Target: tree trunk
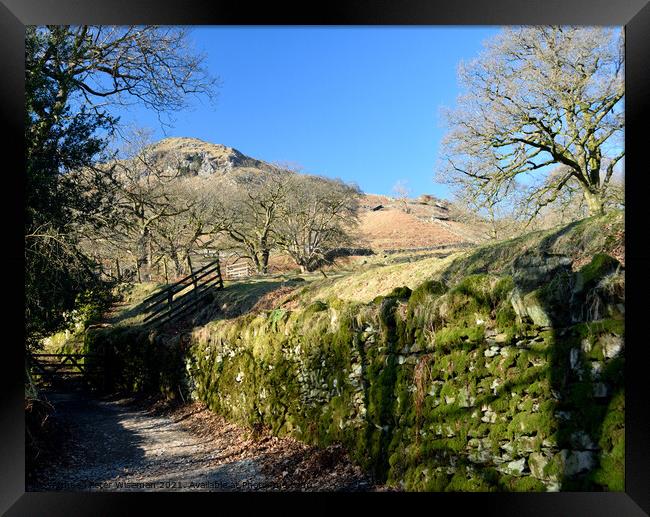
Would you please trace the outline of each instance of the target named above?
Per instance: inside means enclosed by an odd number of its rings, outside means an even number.
[[[176,254],[173,258],[174,267],[175,271],[175,275],[178,277],[184,275],[185,271],[185,270],[177,255]]]
[[[263,273],[262,269],[262,265],[256,252],[251,252],[250,255],[255,267],[256,272],[259,273]]]
[[[261,266],[261,270],[262,274],[267,274],[268,272],[268,265],[270,252],[266,249],[262,251]]]
[[[143,281],[150,281],[151,265],[151,250],[149,229],[146,227],[141,230],[138,246],[138,269],[140,272],[141,277]]]
[[[602,192],[594,192],[589,190],[585,190],[584,195],[589,211],[589,216],[595,216],[602,215],[605,213],[604,202],[605,204],[604,196]]]

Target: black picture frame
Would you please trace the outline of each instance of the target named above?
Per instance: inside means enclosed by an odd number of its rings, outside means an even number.
[[[160,505],[169,511],[179,500],[166,493],[155,497],[141,494],[25,493],[24,407],[22,322],[25,316],[21,303],[24,287],[23,269],[24,159],[24,25],[59,24],[100,24],[293,25],[528,25],[545,24],[612,25],[626,26],[626,171],[626,250],[627,298],[626,309],[626,489],[624,493],[375,494],[362,496],[359,502],[380,508],[391,502],[399,510],[442,511],[441,506],[450,506],[455,515],[472,510],[482,514],[513,515],[621,516],[650,514],[650,405],[645,394],[648,363],[645,359],[647,348],[643,333],[648,304],[650,256],[644,248],[650,232],[646,231],[647,164],[643,152],[650,100],[650,5],[644,0],[492,0],[488,1],[454,0],[441,4],[430,0],[333,2],[278,5],[275,1],[253,7],[245,2],[157,0],[2,0],[0,7],[1,54],[0,97],[3,124],[7,133],[3,164],[5,181],[10,181],[4,204],[10,211],[5,215],[6,269],[6,327],[15,330],[5,334],[2,364],[0,415],[2,438],[0,445],[0,510],[8,515],[104,515],[136,513],[135,502]],[[220,499],[210,501],[215,511],[221,511],[223,502],[235,502],[241,512],[251,503],[267,504],[266,494],[217,494]],[[283,503],[284,511],[313,511],[315,494],[309,494],[298,504]],[[345,498],[332,500],[332,510],[346,509],[352,495],[346,493]],[[184,511],[192,511],[184,494],[180,504]]]

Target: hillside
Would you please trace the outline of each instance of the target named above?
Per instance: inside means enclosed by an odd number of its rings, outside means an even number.
[[[474,243],[483,240],[484,234],[480,228],[467,226],[456,219],[462,211],[447,201],[428,196],[421,196],[417,199],[410,199],[404,204],[390,197],[363,193],[360,203],[359,247],[368,247],[374,250],[394,250],[433,247],[462,243]],[[272,169],[274,165],[245,155],[232,147],[204,142],[198,138],[165,138],[151,146],[153,159],[164,166],[181,166],[185,178],[200,178],[207,181],[227,182],[245,188],[248,182]]]
[[[405,286],[413,290],[429,280],[440,280],[453,286],[469,275],[491,274],[496,276],[508,275],[522,283],[522,290],[529,287],[527,283],[538,274],[542,278],[551,278],[554,271],[576,272],[583,268],[599,253],[606,253],[625,268],[625,238],[623,213],[617,212],[604,216],[582,220],[563,227],[530,233],[514,239],[486,244],[467,251],[457,248],[437,251],[408,252],[368,257],[359,257],[327,278],[317,273],[302,275],[304,281],[291,285],[290,294],[285,293],[274,298],[274,303],[261,305],[258,310],[305,307],[318,300],[328,302],[338,300],[356,303],[369,303],[378,296],[386,296],[395,289]],[[267,282],[286,282],[295,277],[279,275],[275,278],[269,278]],[[235,315],[244,312],[232,305],[226,308],[226,313]],[[229,298],[229,302],[236,304],[238,298]],[[255,280],[254,285],[265,280]]]
[[[471,242],[467,236],[470,230],[465,230],[464,234],[459,233],[464,230],[462,223],[456,223],[462,228],[456,229],[446,221],[436,219],[432,216],[429,220],[424,220],[412,214],[406,213],[399,208],[386,208],[376,211],[361,212],[359,231],[363,236],[369,247],[376,250],[411,249],[455,244]]]

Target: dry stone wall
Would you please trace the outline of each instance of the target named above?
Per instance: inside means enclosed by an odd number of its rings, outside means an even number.
[[[623,382],[624,323],[620,313],[621,299],[601,297],[601,318],[553,326],[558,308],[557,291],[546,289],[524,303],[511,277],[471,275],[451,289],[439,282],[428,282],[412,293],[407,287],[366,305],[318,302],[303,311],[277,310],[224,322],[214,322],[194,333],[192,349],[186,364],[194,395],[222,414],[249,425],[261,424],[278,434],[287,434],[320,445],[341,441],[377,478],[410,490],[490,491],[497,490],[623,490],[624,399]],[[582,307],[577,300],[597,296],[611,272],[612,261],[599,256],[580,272],[571,275],[573,302],[567,299],[565,311]],[[591,290],[584,293],[585,277],[591,275]],[[544,314],[543,325],[533,322],[538,314]]]

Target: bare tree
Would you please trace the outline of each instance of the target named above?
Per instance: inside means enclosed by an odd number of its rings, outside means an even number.
[[[250,259],[259,273],[264,274],[268,273],[268,264],[271,251],[275,244],[275,236],[274,229],[276,225],[280,207],[285,201],[288,185],[288,179],[292,172],[276,168],[250,174],[247,178],[239,177],[238,183],[229,185],[224,184],[219,186],[223,203],[223,208],[220,224],[220,229],[227,234],[236,247],[242,251],[242,257]]]
[[[34,56],[34,71],[59,84],[57,99],[61,102],[60,111],[73,93],[80,95],[86,105],[100,111],[111,105],[140,103],[159,113],[176,111],[187,107],[187,95],[205,95],[214,99],[218,79],[211,76],[204,67],[205,55],[198,53],[191,47],[187,29],[182,27],[142,26],[83,26],[52,26],[31,28],[34,37],[39,43]],[[48,116],[43,116],[43,121],[49,120]]]
[[[215,190],[207,187],[205,178],[193,178],[180,181],[170,187],[176,199],[182,199],[187,209],[167,217],[159,218],[153,226],[152,237],[157,254],[154,263],[169,258],[173,263],[176,275],[182,275],[187,271],[185,266],[190,255],[195,252],[212,244],[216,235],[223,230],[222,211],[223,198]]]
[[[281,208],[280,223],[275,231],[278,247],[290,255],[303,272],[314,270],[326,257],[327,252],[350,243],[350,232],[358,222],[358,200],[360,193],[358,187],[343,182],[310,175],[296,175],[290,180],[288,194]]]
[[[479,225],[485,227],[487,236],[492,240],[496,240],[510,237],[516,234],[519,226],[522,226],[515,221],[513,206],[496,197],[481,196],[471,191],[467,190],[460,190],[455,193],[455,204],[466,208],[458,218],[461,222],[471,225],[475,227]]]
[[[565,178],[568,172],[566,166],[561,165],[554,168],[545,176],[539,177],[528,185],[520,185],[518,199],[520,200],[517,204],[514,211],[518,219],[526,221],[526,225],[521,229],[545,229],[589,216],[589,209],[578,180],[572,176],[566,181],[561,189],[557,190],[554,186],[560,178]],[[530,199],[536,197],[536,203],[531,203]],[[608,191],[608,195],[612,190],[611,185]]]
[[[87,244],[91,224],[106,234],[110,228],[121,231],[110,209],[115,206],[111,199],[113,186],[109,170],[95,170],[94,180],[87,172],[98,162],[105,163],[112,158],[107,151],[107,141],[119,128],[119,120],[110,112],[113,106],[140,103],[162,115],[169,114],[186,106],[190,95],[214,98],[216,81],[205,69],[205,56],[192,50],[186,28],[138,26],[27,26],[25,33],[25,134],[26,175],[25,232],[25,317],[28,340],[34,343],[34,337],[61,328],[63,312],[74,306],[77,295],[87,288],[97,286],[92,258],[98,248],[82,246],[81,239]]]
[[[115,176],[118,183],[118,199],[115,207],[122,215],[120,228],[112,228],[126,237],[124,249],[135,259],[138,272],[142,280],[149,280],[152,266],[154,262],[154,234],[157,228],[165,224],[168,219],[178,216],[190,210],[192,202],[177,186],[182,177],[182,168],[180,163],[160,163],[156,158],[155,150],[146,134],[138,131],[125,150],[125,158],[109,165],[115,169]]]
[[[544,206],[552,203],[563,189],[570,185],[580,189],[591,214],[603,214],[615,168],[624,155],[622,140],[624,121],[622,106],[624,95],[623,68],[623,38],[621,32],[611,28],[559,27],[524,27],[507,29],[485,44],[486,48],[477,59],[459,67],[459,78],[466,91],[459,97],[457,108],[446,113],[450,129],[443,143],[443,163],[439,178],[461,189],[473,188],[472,193],[479,193],[487,200],[513,193],[518,178],[540,174],[546,176],[551,165],[563,165],[562,174],[548,176],[528,190],[524,202],[534,206],[533,216]]]
[[[408,205],[408,200],[411,193],[411,189],[407,187],[407,182],[403,180],[398,180],[393,186],[392,190],[397,200],[400,205],[402,210],[406,213],[410,213],[410,209]]]
[[[155,145],[150,145],[141,134],[138,142],[131,140],[131,149],[122,160],[107,164],[104,169],[113,171],[115,190],[113,198],[113,222],[100,228],[89,226],[80,230],[84,237],[82,243],[84,250],[118,274],[121,266],[124,271],[136,265],[134,270],[141,280],[150,280],[152,269],[170,259],[176,275],[185,275],[188,256],[195,251],[211,243],[215,234],[223,230],[220,192],[211,188],[205,178],[185,178],[182,157],[166,155],[164,160],[160,160]]]

